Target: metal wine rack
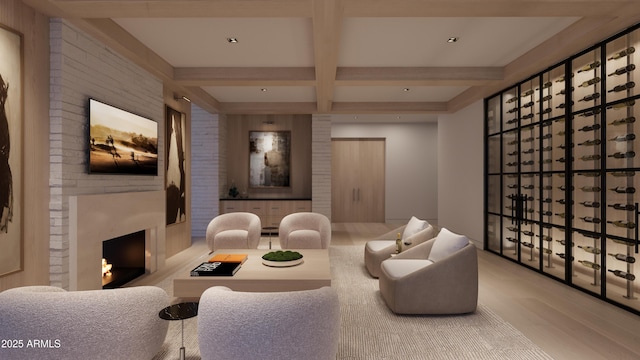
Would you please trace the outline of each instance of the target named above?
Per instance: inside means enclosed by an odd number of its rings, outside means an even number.
[[[485,211],[485,249],[501,256],[640,315],[640,280],[635,277],[640,270],[638,247],[640,240],[638,236],[640,192],[640,149],[635,145],[640,139],[640,24],[631,28],[485,99],[485,163],[486,168]]]

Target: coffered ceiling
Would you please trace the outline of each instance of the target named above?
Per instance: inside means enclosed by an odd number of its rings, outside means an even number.
[[[22,0],[52,17],[66,18],[157,76],[206,110],[228,114],[328,113],[342,119],[364,119],[368,116],[411,119],[428,119],[430,115],[453,112],[555,63],[640,21],[640,2],[635,0],[91,0]],[[457,42],[447,42],[454,36]]]

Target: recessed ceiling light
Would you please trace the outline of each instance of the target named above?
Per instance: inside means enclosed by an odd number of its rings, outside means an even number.
[[[410,90],[410,88],[403,88],[404,93],[405,92],[409,92]]]
[[[452,37],[448,38],[447,42],[450,43],[454,43],[458,41],[458,38],[456,37]]]
[[[238,43],[238,39],[234,37],[230,37],[226,39],[228,40],[227,41],[230,43]]]
[[[267,92],[269,90],[266,88],[261,88],[262,93],[263,92]]]

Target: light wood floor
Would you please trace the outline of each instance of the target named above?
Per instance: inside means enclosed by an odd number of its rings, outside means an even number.
[[[530,339],[555,359],[640,359],[640,316],[635,315],[492,254],[484,251],[479,251],[479,302],[487,306]],[[397,225],[389,224],[333,224],[332,246],[349,245],[362,245],[370,239],[394,229]],[[141,278],[130,285],[154,284],[189,261],[207,251],[204,239],[195,239],[192,247],[168,259],[165,268],[155,273]],[[268,248],[268,238],[264,237],[261,242],[260,248]],[[277,239],[273,238],[273,242],[277,245]]]

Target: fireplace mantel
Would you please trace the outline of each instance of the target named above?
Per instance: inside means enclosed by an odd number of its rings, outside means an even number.
[[[145,269],[147,273],[151,273],[163,267],[165,262],[165,190],[160,191],[135,192],[73,196],[69,196],[69,290],[90,290],[102,288],[101,262],[103,241],[145,229]]]

